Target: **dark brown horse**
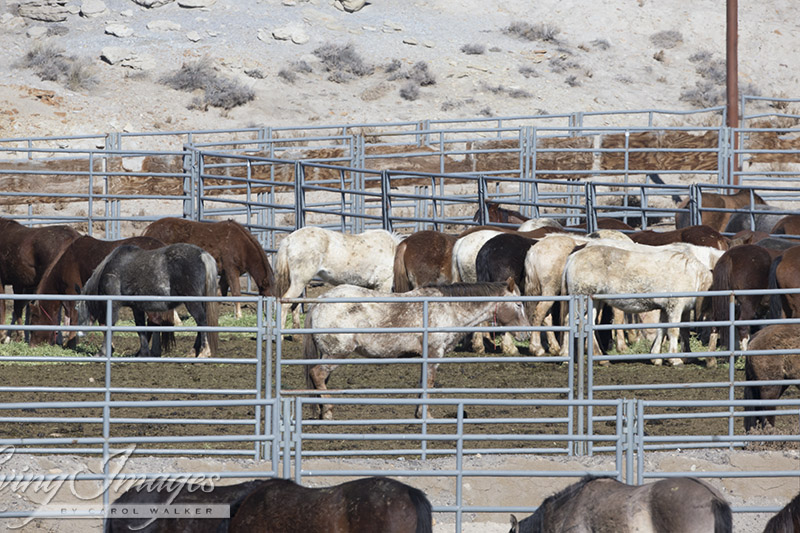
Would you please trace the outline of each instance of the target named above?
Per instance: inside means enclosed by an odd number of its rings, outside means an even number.
[[[451,270],[453,246],[457,238],[456,236],[431,230],[425,230],[414,233],[401,242],[395,250],[393,292],[405,292],[428,285],[434,285],[452,282],[452,274]]]
[[[683,242],[700,246],[706,246],[724,250],[728,250],[728,239],[721,234],[716,230],[706,225],[696,225],[669,231],[658,232],[650,230],[645,230],[636,232],[629,235],[632,240],[640,244],[655,246],[678,242]]]
[[[800,324],[774,324],[764,328],[754,335],[749,346],[749,350],[778,350],[777,354],[751,355],[746,357],[745,370],[746,381],[800,379],[800,354],[782,354],[780,350],[795,350],[800,349]],[[744,399],[765,400],[778,400],[789,386],[783,385],[745,386]],[[755,427],[775,424],[775,415],[746,416],[743,420],[745,432]],[[773,406],[756,406],[746,408],[747,411],[775,410]]]
[[[145,249],[154,249],[164,246],[164,242],[148,237],[135,237],[113,241],[100,240],[87,235],[72,241],[44,273],[36,289],[36,294],[48,294],[77,295],[94,270],[109,253],[119,246],[129,244]],[[62,306],[70,323],[74,324],[77,318],[74,300],[38,300],[30,305],[30,324],[35,325],[59,325]],[[30,332],[30,345],[35,345],[48,342],[52,344],[56,341],[55,331],[39,330]],[[171,333],[165,331],[160,338],[168,348],[174,339]],[[71,348],[75,348],[75,335],[72,331],[67,345]]]
[[[197,518],[172,517],[162,518],[135,517],[131,506],[174,505],[199,506],[206,511],[211,504],[228,506],[230,517],[233,517],[242,501],[253,491],[270,480],[261,480],[249,481],[233,485],[215,486],[208,484],[199,484],[185,483],[178,479],[152,479],[129,489],[113,502],[109,510],[109,516],[104,523],[104,533],[130,533],[134,531],[144,533],[175,533],[180,532],[203,533],[215,533],[219,531],[228,531],[231,518],[212,518],[203,514]]]
[[[800,533],[800,494],[798,494],[774,516],[769,521],[766,525],[762,533]]]
[[[0,293],[4,290],[4,285],[11,285],[16,294],[30,293],[34,292],[43,274],[53,261],[61,254],[65,247],[81,235],[70,226],[47,226],[39,228],[29,228],[13,220],[0,217]],[[16,324],[22,316],[27,301],[14,300],[11,323]],[[5,302],[0,302],[0,324],[5,324],[6,318]],[[3,331],[0,338],[6,336]]]
[[[520,213],[520,212],[500,207],[500,205],[494,202],[486,201],[485,204],[487,216],[484,222],[487,223],[512,224],[518,226],[530,218],[525,216]],[[472,220],[476,222],[480,221],[481,210],[480,207],[476,212]]]
[[[239,278],[245,272],[249,274],[256,284],[261,296],[276,296],[274,274],[264,250],[252,234],[240,224],[232,220],[213,222],[198,222],[179,218],[167,217],[151,223],[145,230],[143,235],[157,239],[167,244],[182,243],[195,244],[208,252],[215,258],[220,278],[219,284],[222,295],[226,296],[229,289],[234,298],[241,295]],[[241,318],[241,305],[237,302],[235,306],[235,317]]]
[[[383,477],[369,477],[347,482],[328,488],[307,488],[296,484],[290,480],[276,479],[265,482],[241,503],[231,521],[229,531],[233,533],[251,533],[257,531],[265,533],[302,533],[313,532],[338,533],[432,533],[432,518],[431,505],[423,491],[397,481]]]
[[[772,261],[769,274],[768,289],[789,289],[800,288],[800,246],[795,246],[786,250]],[[784,293],[785,294],[775,293],[770,298],[769,319],[780,319],[782,313],[788,318],[800,317],[800,294]]]
[[[747,189],[740,189],[734,194],[729,195],[712,193],[701,193],[701,224],[707,225],[720,232],[724,231],[734,210],[749,207],[751,203],[751,191]],[[678,212],[675,216],[675,225],[678,229],[690,226],[690,214],[685,212]],[[764,200],[754,192],[752,192],[753,204],[767,204]],[[687,198],[677,206],[681,209],[686,209],[691,198]],[[731,210],[730,212],[722,211],[707,211],[708,208]]]
[[[734,291],[767,289],[772,255],[768,250],[757,245],[749,244],[734,247],[724,253],[713,268],[711,291]],[[737,294],[735,298],[738,310],[736,319],[743,321],[765,316],[769,308],[769,298],[761,295],[747,295]],[[730,295],[711,296],[712,318],[715,322],[730,319],[729,301]],[[716,350],[718,337],[725,346],[728,342],[729,330],[727,326],[719,327],[713,326],[711,330],[708,351]],[[738,324],[737,329],[742,350],[747,350],[751,326]],[[715,366],[715,358],[710,358],[707,366]]]
[[[635,531],[646,531],[654,533],[730,533],[732,529],[732,512],[730,506],[716,489],[699,479],[688,477],[669,478],[641,486],[627,485],[609,477],[586,476],[580,481],[545,499],[534,513],[520,522],[512,515],[510,533],[581,533],[602,532],[631,533]]]

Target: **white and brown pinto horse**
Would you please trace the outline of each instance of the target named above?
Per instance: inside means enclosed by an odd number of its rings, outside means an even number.
[[[275,273],[277,292],[281,298],[296,298],[301,296],[308,283],[315,277],[333,285],[348,284],[374,289],[381,292],[391,292],[393,281],[395,250],[401,240],[399,236],[385,230],[368,230],[360,234],[347,234],[316,227],[304,227],[293,232],[280,242],[275,261]],[[289,305],[281,305],[280,327],[284,327],[289,310]],[[293,307],[293,322],[296,328],[300,323],[300,310],[296,303]]]
[[[708,290],[712,282],[711,268],[691,254],[669,245],[664,247],[650,247],[637,245],[628,249],[594,244],[576,252],[567,259],[562,278],[562,294],[609,295],[619,294],[696,292]],[[627,313],[640,313],[660,309],[660,322],[678,323],[684,314],[695,309],[699,299],[691,296],[673,297],[665,295],[642,298],[609,299],[606,303]],[[678,353],[678,333],[675,328],[668,328],[669,353]],[[659,329],[651,350],[653,354],[660,353],[665,330]],[[673,358],[668,361],[674,365],[682,364],[681,358]],[[562,343],[562,355],[566,356],[566,343]],[[662,359],[654,359],[655,364],[661,364]]]
[[[384,358],[419,356],[423,354],[424,332],[373,333],[370,328],[422,328],[424,316],[423,302],[370,302],[369,298],[448,297],[466,298],[450,301],[433,301],[428,303],[428,324],[429,328],[473,327],[487,320],[493,320],[501,326],[529,326],[522,303],[509,298],[520,295],[512,279],[506,282],[464,283],[420,288],[404,293],[383,293],[351,285],[341,285],[325,293],[322,298],[355,298],[359,301],[315,303],[306,316],[305,327],[311,329],[357,328],[362,331],[345,333],[327,332],[311,333],[304,336],[304,359],[342,358],[355,354],[365,357]],[[427,334],[428,358],[440,359],[464,337],[465,331],[432,331]],[[306,366],[308,385],[325,392],[327,379],[337,365],[321,363]],[[431,363],[424,386],[433,389],[438,363]],[[322,419],[332,419],[332,405],[322,405],[321,414]],[[467,298],[489,296],[498,300],[473,301]],[[419,418],[422,414],[422,404],[415,412]],[[526,336],[526,332],[517,335],[520,339]]]

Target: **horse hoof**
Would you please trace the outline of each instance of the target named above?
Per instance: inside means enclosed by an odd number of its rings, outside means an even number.
[[[671,358],[667,360],[667,361],[670,366],[682,366],[684,361],[680,358]]]
[[[601,366],[606,367],[611,366],[611,362],[607,360],[602,360],[598,362],[599,366]]]
[[[653,365],[658,366],[662,366],[663,362],[663,359],[653,359]]]
[[[333,420],[333,416],[332,411],[328,410],[322,413],[320,417],[321,420]]]
[[[715,357],[707,357],[705,361],[706,368],[716,368],[717,366],[717,358]]]

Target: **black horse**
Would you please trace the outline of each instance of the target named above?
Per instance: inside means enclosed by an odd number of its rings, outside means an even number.
[[[616,531],[620,532],[639,531],[637,525],[652,524],[654,533],[730,533],[732,529],[732,513],[730,507],[717,490],[699,479],[687,477],[670,478],[640,486],[627,485],[609,477],[586,476],[580,481],[545,499],[535,513],[519,522],[512,514],[510,533],[549,533],[562,532],[589,533],[595,531]]]
[[[800,494],[798,494],[774,516],[769,521],[766,525],[763,533],[795,533],[800,532]]]
[[[86,283],[82,291],[84,295],[163,296],[217,296],[217,264],[212,256],[195,245],[180,243],[152,250],[144,250],[136,246],[128,245],[118,247],[103,260]],[[136,326],[145,326],[146,312],[161,312],[172,310],[183,302],[199,327],[216,326],[218,322],[217,302],[179,301],[125,301],[115,300],[112,306],[111,324],[116,324],[121,306],[131,307]],[[78,302],[78,324],[88,324],[93,320],[104,321],[106,317],[106,304],[103,300]],[[216,350],[218,333],[199,331],[194,344],[194,355],[201,357],[211,357]],[[161,353],[151,353],[146,332],[139,332],[140,348],[136,356],[159,356]],[[105,341],[98,355],[105,355]]]

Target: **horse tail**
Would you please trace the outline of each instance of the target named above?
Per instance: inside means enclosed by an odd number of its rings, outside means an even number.
[[[712,511],[714,515],[714,533],[731,533],[733,530],[732,511],[728,503],[723,500],[715,497],[712,503]]]
[[[777,319],[781,318],[782,310],[782,296],[778,292],[770,296],[768,319]],[[779,256],[773,260],[770,266],[768,278],[768,289],[775,289],[779,288],[777,283],[776,272],[778,267],[782,260],[782,256]]]
[[[162,331],[160,335],[161,339],[162,352],[170,352],[176,345],[176,339],[174,329],[169,331]],[[174,325],[175,320],[174,320],[176,309],[175,309],[162,313],[161,319],[162,323],[166,323]]]
[[[713,270],[712,283],[709,289],[711,291],[727,290],[731,289],[731,283],[730,279],[732,264],[729,260],[722,264],[718,262]],[[716,295],[711,297],[712,317],[714,321],[724,320],[728,319],[729,307],[728,308],[729,299],[728,295]],[[720,334],[720,341],[724,344],[728,342],[729,327],[725,326],[719,328]],[[699,320],[699,316],[695,319]]]
[[[309,333],[304,335],[303,344],[303,359],[319,359],[320,357],[319,351],[313,336],[314,335]],[[309,389],[315,388],[311,378],[310,372],[311,368],[316,365],[308,364],[304,366],[306,385]],[[305,328],[309,329],[313,328],[311,312],[308,312],[305,317]]]
[[[392,292],[402,293],[410,291],[412,289],[405,263],[404,256],[407,246],[405,242],[398,245],[395,251],[394,262],[394,276]]]
[[[288,253],[288,239],[292,236],[290,236],[280,243],[275,259],[275,267],[274,271],[276,286],[277,297],[280,298],[284,296],[288,290],[291,282],[290,275]]]
[[[218,276],[216,264],[216,260],[206,252],[200,255],[205,266],[205,286],[204,288],[205,296],[217,296],[218,288]],[[219,323],[219,302],[207,301],[205,305],[207,324],[210,327],[216,327]],[[219,336],[218,331],[209,331],[207,335],[208,345],[213,356],[217,353]]]
[[[430,502],[424,492],[414,487],[408,486],[408,495],[417,512],[417,524],[415,533],[432,533],[432,507]]]

